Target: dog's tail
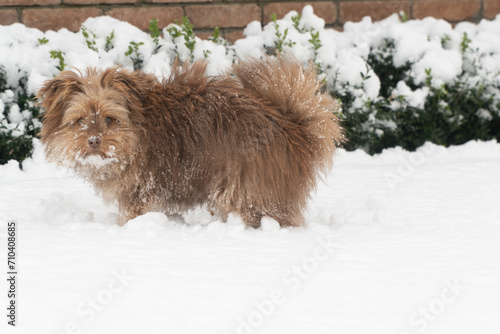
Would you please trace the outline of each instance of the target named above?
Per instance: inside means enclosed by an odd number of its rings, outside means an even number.
[[[315,166],[324,171],[330,167],[334,148],[343,141],[343,133],[336,115],[340,107],[338,102],[329,95],[320,91],[322,86],[314,66],[310,65],[305,69],[294,57],[281,55],[277,57],[266,57],[262,59],[250,59],[233,66],[234,74],[243,87],[251,92],[259,99],[273,108],[280,111],[293,124],[294,130],[286,132],[296,134],[295,138],[288,138],[295,143],[296,149],[304,152]]]

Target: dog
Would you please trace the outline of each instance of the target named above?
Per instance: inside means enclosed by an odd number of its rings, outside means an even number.
[[[161,81],[151,74],[117,67],[101,70],[89,67],[84,71],[64,71],[59,76],[45,82],[37,95],[40,106],[44,108],[43,121],[40,137],[48,161],[57,162],[72,169],[91,183],[106,202],[118,202],[119,224],[150,211],[178,214],[201,204],[225,221],[229,213],[238,214],[247,225],[258,228],[262,217],[274,218],[281,226],[300,226],[304,224],[303,211],[319,177],[331,168],[333,153],[343,138],[342,129],[335,114],[339,109],[339,103],[321,90],[322,86],[313,65],[304,67],[292,57],[279,56],[244,60],[232,66],[225,75],[206,77],[206,63],[174,64],[169,77]]]

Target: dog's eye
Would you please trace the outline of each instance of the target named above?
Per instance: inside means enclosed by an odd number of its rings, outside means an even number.
[[[84,119],[83,118],[79,118],[77,122],[79,126],[80,124],[80,126],[84,125]]]
[[[105,121],[106,125],[110,125],[113,121],[113,118],[109,117],[106,117],[104,121]]]

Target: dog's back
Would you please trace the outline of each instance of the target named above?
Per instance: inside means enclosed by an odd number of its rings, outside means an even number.
[[[236,64],[229,75],[207,79],[204,74],[205,67],[201,62],[190,66],[175,66],[170,78],[164,82],[162,92],[159,100],[151,104],[150,110],[155,113],[162,109],[163,124],[166,128],[156,132],[169,133],[167,153],[169,176],[164,179],[176,195],[167,201],[172,208],[185,208],[208,201],[208,205],[224,217],[231,212],[238,212],[248,225],[259,226],[262,216],[269,216],[286,226],[297,226],[303,223],[302,212],[321,172],[325,172],[331,165],[333,152],[342,135],[334,112],[339,108],[337,102],[328,95],[319,93],[321,87],[313,66],[305,69],[294,59],[281,57],[253,59]],[[157,136],[152,141],[162,139]]]

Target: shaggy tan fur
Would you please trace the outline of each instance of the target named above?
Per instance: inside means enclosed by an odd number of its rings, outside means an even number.
[[[313,66],[304,69],[295,59],[282,57],[268,59],[251,59],[234,66],[226,76],[205,77],[206,64],[199,62],[192,65],[174,66],[171,76],[161,84],[154,76],[138,71],[132,72],[119,68],[103,70],[90,69],[78,74],[68,71],[45,83],[37,96],[45,110],[41,138],[48,159],[67,165],[92,183],[105,200],[119,202],[120,223],[150,211],[161,211],[172,214],[203,204],[225,219],[229,213],[236,212],[250,226],[258,227],[263,216],[275,218],[282,226],[298,226],[304,224],[302,212],[320,174],[330,168],[334,149],[343,136],[334,112],[339,108],[337,102],[328,95],[320,93],[321,86]]]

